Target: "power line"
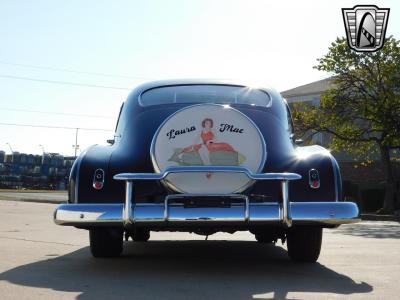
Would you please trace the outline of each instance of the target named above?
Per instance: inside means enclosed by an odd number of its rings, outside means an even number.
[[[56,115],[75,116],[79,117],[96,118],[103,118],[114,119],[116,118],[112,116],[100,115],[81,114],[71,113],[55,112],[49,111],[29,110],[25,109],[9,108],[1,108],[0,106],[0,110],[9,111],[23,112],[34,113],[47,114]]]
[[[80,74],[92,75],[99,76],[109,77],[122,78],[130,79],[149,80],[154,80],[154,78],[143,77],[124,75],[106,73],[92,72],[88,71],[76,70],[66,68],[52,67],[35,65],[27,64],[15,63],[4,61],[0,61],[0,64],[15,66],[27,68],[31,68],[47,70],[60,72],[64,72]]]
[[[32,81],[39,82],[49,83],[66,85],[79,86],[97,88],[111,89],[122,90],[131,90],[130,88],[124,87],[107,86],[101,85],[90,84],[86,84],[74,82],[59,81],[53,80],[41,79],[28,77],[24,77],[0,74],[0,77],[3,78]]]
[[[6,123],[0,122],[0,125],[10,126],[29,127],[45,128],[56,129],[67,129],[75,130],[77,129],[82,130],[101,131],[105,131],[112,132],[115,130],[111,130],[102,128],[93,128],[73,127],[60,126],[42,125],[27,124],[13,123]]]

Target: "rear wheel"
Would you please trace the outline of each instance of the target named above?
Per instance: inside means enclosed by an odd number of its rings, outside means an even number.
[[[295,227],[290,229],[287,234],[287,244],[288,254],[290,258],[294,261],[307,262],[316,262],[319,256],[321,248],[322,240],[322,236],[323,230],[319,227],[312,227],[304,226],[302,227]]]
[[[270,234],[260,233],[256,233],[255,235],[255,239],[260,243],[274,243],[276,240],[276,238]]]
[[[89,230],[90,246],[91,252],[94,257],[115,257],[119,256],[122,252],[123,248],[123,230],[116,228],[93,228]]]
[[[150,232],[148,229],[144,228],[135,228],[135,229],[132,234],[132,239],[137,242],[145,242],[149,240],[150,236]]]
[[[260,243],[271,244],[271,243],[275,244],[279,238],[284,239],[285,233],[281,228],[277,227],[265,226],[267,227],[259,227],[249,231],[255,235],[255,239]]]

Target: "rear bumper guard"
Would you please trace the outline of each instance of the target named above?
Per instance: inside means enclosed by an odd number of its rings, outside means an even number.
[[[115,175],[114,180],[124,180],[126,184],[125,204],[65,204],[59,205],[54,214],[55,223],[60,225],[83,226],[96,226],[105,225],[128,226],[134,224],[146,226],[174,225],[216,224],[241,224],[246,223],[250,225],[263,224],[282,224],[287,227],[297,224],[307,224],[336,225],[359,222],[359,213],[357,205],[351,202],[290,202],[288,196],[288,189],[289,181],[301,179],[300,174],[290,173],[253,173],[249,169],[241,167],[219,166],[192,166],[188,167],[170,167],[161,173],[124,173]],[[134,180],[163,180],[170,174],[184,172],[229,172],[243,173],[253,180],[278,180],[281,184],[281,202],[274,202],[252,203],[247,195],[239,194],[197,195],[181,194],[166,195],[164,203],[135,203],[133,196]],[[172,203],[172,200],[193,196],[199,197],[206,196],[229,198],[237,198],[243,200],[243,204],[237,202],[228,207],[185,207],[177,203]]]

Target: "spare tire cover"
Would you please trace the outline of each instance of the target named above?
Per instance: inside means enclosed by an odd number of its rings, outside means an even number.
[[[264,166],[267,153],[264,139],[254,122],[241,112],[227,105],[209,104],[201,104],[187,107],[176,112],[166,119],[156,132],[151,145],[151,153],[153,165],[156,172],[161,172],[170,166],[214,165],[219,166],[243,166],[254,172],[260,172]],[[164,183],[177,192],[196,194],[221,194],[239,192],[244,190],[253,182],[244,173],[204,173],[177,173],[168,175]]]

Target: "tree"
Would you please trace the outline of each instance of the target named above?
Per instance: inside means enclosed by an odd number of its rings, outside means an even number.
[[[319,106],[300,104],[295,105],[293,112],[296,128],[302,135],[308,138],[320,132],[328,133],[332,137],[330,147],[336,150],[342,150],[368,158],[375,152],[379,153],[385,174],[386,188],[383,211],[390,212],[394,211],[396,178],[394,172],[390,154],[393,149],[400,149],[400,41],[390,37],[385,40],[385,46],[380,51],[362,53],[351,50],[348,46],[345,38],[338,38],[330,46],[327,54],[318,59],[318,64],[314,68],[327,72],[332,75],[330,88],[321,95],[321,101]]]

